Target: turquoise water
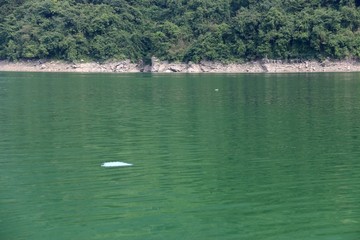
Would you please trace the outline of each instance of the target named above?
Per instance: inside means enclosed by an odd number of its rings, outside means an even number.
[[[237,239],[296,240],[305,239],[328,240],[360,240],[360,73],[282,74],[72,74],[46,73],[3,73],[0,79],[0,240],[112,239]],[[101,164],[108,161],[121,161],[134,164],[123,168],[102,168]]]

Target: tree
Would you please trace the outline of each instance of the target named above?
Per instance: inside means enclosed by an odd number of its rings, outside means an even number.
[[[104,61],[108,59],[122,59],[126,58],[136,61],[154,56],[164,60],[175,61],[199,61],[203,60],[222,61],[238,61],[260,59],[265,57],[281,59],[296,58],[306,58],[310,59],[327,57],[339,59],[359,56],[359,47],[358,34],[360,26],[360,2],[356,0],[244,0],[225,0],[221,1],[211,0],[143,0],[139,1],[115,0],[18,0],[14,1],[2,0],[0,4],[0,59],[30,59],[39,58],[60,59],[72,61],[83,59]]]

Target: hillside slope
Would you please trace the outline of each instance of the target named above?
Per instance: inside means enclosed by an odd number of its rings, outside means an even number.
[[[352,0],[233,0],[138,0],[18,0],[14,1],[4,0],[0,2],[0,59],[14,60],[23,59],[57,59],[73,61],[79,59],[102,61],[113,59],[126,59],[148,61],[154,55],[162,60],[186,62],[198,62],[202,60],[230,62],[241,62],[264,58],[275,59],[343,59],[360,57],[360,1]]]

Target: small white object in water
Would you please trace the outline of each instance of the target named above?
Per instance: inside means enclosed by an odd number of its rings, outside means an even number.
[[[106,162],[101,165],[103,167],[119,167],[132,166],[133,164],[122,162],[114,161],[116,162]]]
[[[216,88],[215,90],[216,92],[220,90]]]

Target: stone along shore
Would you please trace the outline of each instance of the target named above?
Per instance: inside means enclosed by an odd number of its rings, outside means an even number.
[[[308,72],[360,72],[360,62],[351,60],[343,61],[334,61],[326,60],[321,62],[315,61],[295,61],[265,60],[243,63],[231,63],[227,64],[215,62],[203,61],[199,63],[170,63],[166,61],[162,61],[153,57],[150,65],[145,65],[141,63],[133,63],[129,60],[101,63],[89,62],[91,63],[81,62],[71,63],[59,61],[43,61],[39,60],[14,62],[0,61],[0,71],[36,72],[107,72],[120,73],[141,72],[164,73],[285,73]]]

